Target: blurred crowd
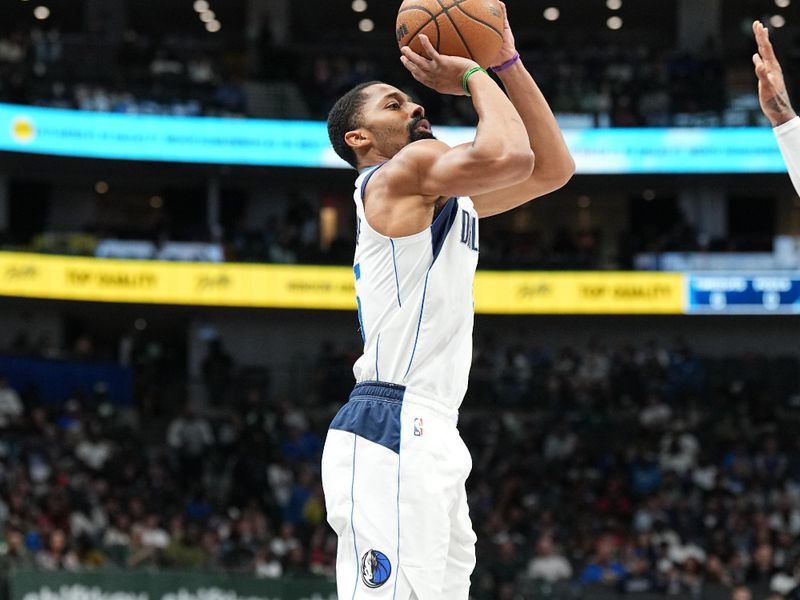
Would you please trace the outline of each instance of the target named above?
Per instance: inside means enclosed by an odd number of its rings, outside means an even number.
[[[521,412],[466,415],[460,424],[475,463],[470,502],[482,557],[474,584],[489,597],[511,597],[522,587],[573,581],[602,584],[624,593],[649,591],[702,599],[707,585],[754,586],[794,598],[800,577],[800,447],[794,434],[800,403],[797,361],[748,356],[719,360],[698,357],[684,342],[668,348],[653,344],[608,349],[598,342],[580,350],[566,348],[553,353],[538,348],[502,347],[489,338],[477,346],[468,405],[516,407]]]
[[[665,49],[658,50],[643,44],[633,45],[593,41],[556,47],[539,42],[519,46],[525,63],[556,113],[562,116],[562,123],[586,127],[639,127],[743,125],[758,118],[757,112],[739,114],[736,118],[724,115],[732,98],[726,86],[726,68],[722,57],[712,51],[695,54],[681,53]],[[376,79],[403,82],[409,77],[394,64],[395,60],[340,53],[305,58],[301,83],[313,117],[322,119],[336,99],[356,84]],[[420,90],[427,112],[433,115],[435,124],[456,125],[473,124],[475,119],[469,100],[439,95]]]
[[[27,405],[5,381],[0,381],[1,442],[2,466],[0,473],[0,529],[3,533],[0,560],[4,572],[21,567],[70,570],[110,567],[214,568],[272,578],[293,573],[331,575],[335,557],[335,536],[325,525],[322,492],[317,478],[322,426],[292,407],[265,403],[261,392],[253,388],[236,408],[201,414],[188,407],[159,427],[145,422],[136,411],[123,410],[110,403],[88,406],[72,398],[61,406]]]
[[[287,112],[282,118],[324,119],[335,100],[354,85],[374,79],[411,83],[394,53],[383,47],[367,56],[357,47],[321,50],[275,46],[269,35],[260,35],[250,41],[250,51],[227,48],[204,38],[157,39],[130,30],[119,42],[97,42],[77,34],[63,35],[56,29],[35,29],[0,37],[0,101],[116,112],[187,115],[266,116],[281,118],[281,105]],[[563,116],[565,125],[592,127],[754,125],[761,117],[751,78],[742,86],[743,68],[739,61],[726,64],[723,54],[712,47],[691,54],[641,43],[620,43],[578,38],[570,42],[520,41],[520,49],[528,66],[556,112]],[[473,124],[475,117],[469,100],[419,89],[420,98],[435,124],[460,125]],[[245,79],[262,84],[246,92]],[[270,100],[264,84],[279,95]]]
[[[99,252],[105,240],[139,241],[159,247],[174,241],[196,244],[197,248],[214,248],[214,255],[227,262],[250,263],[344,265],[352,264],[356,222],[352,200],[343,194],[323,193],[290,194],[282,211],[275,211],[261,220],[249,218],[247,210],[218,227],[216,242],[201,220],[188,224],[165,209],[156,223],[131,219],[124,223],[102,224],[100,215],[92,215],[100,223],[87,223],[79,232],[45,231],[32,236],[0,230],[0,249],[64,255],[106,256]],[[538,219],[533,206],[521,209],[530,213],[519,219],[490,219],[481,223],[479,269],[580,270],[635,269],[636,256],[644,253],[691,252],[721,253],[726,252],[772,252],[774,239],[770,232],[713,237],[700,233],[677,207],[670,215],[658,210],[661,205],[675,205],[675,197],[665,197],[651,204],[631,198],[630,206],[648,205],[656,216],[630,217],[625,230],[618,233],[604,230],[606,216],[598,218],[596,223],[584,224],[592,210],[603,211],[599,202],[592,208],[577,207],[567,223],[546,227],[553,219]],[[565,205],[564,212],[574,207],[574,198],[567,196],[552,200]],[[335,225],[331,228],[324,223],[324,211],[335,210]],[[190,254],[172,260],[209,261],[198,249],[195,258]],[[116,258],[143,258],[140,254],[122,255]]]
[[[751,355],[717,359],[697,356],[686,343],[607,346],[597,342],[582,348],[551,349],[502,343],[488,336],[477,341],[471,384],[459,425],[475,463],[468,487],[479,557],[473,588],[475,599],[510,599],[541,590],[597,585],[622,592],[657,592],[701,599],[707,586],[752,586],[788,599],[800,597],[800,445],[795,434],[800,408],[800,367],[796,358],[774,359]],[[327,526],[318,470],[325,428],[339,401],[329,405],[313,398],[347,398],[353,356],[325,343],[319,353],[307,402],[300,406],[274,396],[267,385],[244,387],[239,394],[223,391],[237,369],[221,345],[213,344],[202,369],[209,394],[224,394],[226,400],[201,407],[175,404],[169,415],[75,396],[56,406],[38,403],[35,395],[0,380],[0,564],[5,573],[16,567],[71,570],[108,567],[210,568],[273,577],[289,574],[333,575],[337,539]]]
[[[40,105],[94,111],[143,114],[163,114],[187,116],[245,116],[244,92],[235,65],[226,64],[218,49],[191,37],[179,37],[157,41],[146,35],[129,32],[117,43],[107,40],[95,40],[75,34],[62,34],[57,28],[15,32],[0,38],[0,101],[22,104]]]

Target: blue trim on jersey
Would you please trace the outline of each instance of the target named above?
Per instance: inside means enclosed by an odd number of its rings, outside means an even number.
[[[380,334],[379,332],[376,344],[375,363],[376,376],[376,380],[380,381],[379,370],[379,350],[380,338]]]
[[[361,276],[360,263],[356,263],[353,268],[356,281],[360,280]]]
[[[353,445],[352,478],[351,479],[351,528],[353,536],[353,540],[355,556],[356,574],[354,588],[352,598],[354,600],[360,577],[360,563],[359,554],[357,548],[357,541],[354,523],[354,509],[355,505],[354,496],[354,488],[356,468],[356,448],[358,436],[354,434]]]
[[[426,273],[422,300],[419,317],[415,339],[411,357],[408,365],[407,370],[404,375],[404,379],[408,375],[413,361],[416,349],[419,336],[424,309],[425,300],[427,289],[428,277],[430,273],[430,267]]]
[[[386,163],[384,162],[374,167],[366,176],[362,182],[360,192],[361,198],[363,203],[365,191],[368,182],[378,169]]]
[[[435,219],[430,228],[432,236],[433,260],[435,262],[443,246],[445,239],[455,223],[458,213],[458,203],[457,198],[451,197]]]
[[[349,432],[380,445],[398,454],[400,450],[400,420],[405,387],[381,382],[362,382],[355,386],[350,396],[350,401],[341,408],[331,423],[330,429]]]
[[[356,295],[359,326],[359,330],[362,338],[362,343],[365,344],[366,342],[366,335],[363,322],[362,307],[360,297]]]
[[[399,283],[399,279],[396,260],[396,256],[394,240],[390,239],[391,246],[394,271],[395,277],[398,306],[402,307],[400,295]]]

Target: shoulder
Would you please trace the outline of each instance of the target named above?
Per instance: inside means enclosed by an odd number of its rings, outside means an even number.
[[[420,140],[407,145],[388,161],[380,171],[380,178],[391,188],[402,188],[404,192],[417,191],[408,189],[410,185],[417,189],[420,180],[439,157],[450,149],[446,143],[434,139],[429,140]]]
[[[435,159],[449,150],[450,146],[439,140],[429,139],[427,140],[420,140],[411,143],[406,146],[395,155],[390,162],[397,164],[429,164],[429,161]]]

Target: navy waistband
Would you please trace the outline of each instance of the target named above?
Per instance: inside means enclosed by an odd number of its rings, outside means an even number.
[[[374,381],[364,381],[356,384],[351,393],[349,398],[351,401],[355,400],[374,399],[384,400],[396,403],[402,403],[405,393],[406,387],[398,384],[389,383]]]
[[[350,402],[346,403],[338,412],[331,423],[330,429],[349,432],[373,442],[399,454],[401,439],[401,416],[405,386],[379,382],[363,382],[356,385],[350,397]]]

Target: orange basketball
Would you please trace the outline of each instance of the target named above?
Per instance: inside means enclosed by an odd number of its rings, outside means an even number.
[[[396,34],[400,48],[407,45],[417,53],[425,54],[418,36],[425,33],[436,50],[443,54],[458,56],[472,59],[484,67],[490,67],[497,56],[502,45],[504,22],[502,8],[498,0],[404,0],[398,12]]]

